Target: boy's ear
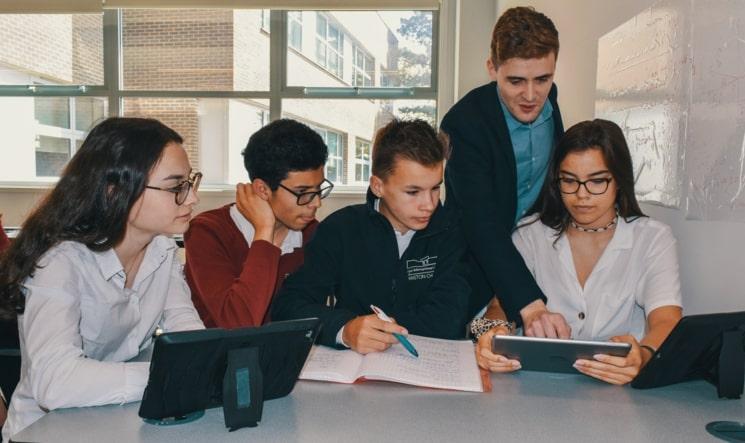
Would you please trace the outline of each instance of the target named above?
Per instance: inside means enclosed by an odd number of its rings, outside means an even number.
[[[492,81],[497,81],[497,68],[494,64],[491,58],[492,57],[489,57],[486,62],[486,66],[487,70],[489,76]]]
[[[382,179],[374,175],[371,175],[370,180],[370,186],[371,190],[375,196],[379,198],[382,196],[383,192],[383,183]]]
[[[267,183],[263,180],[257,178],[251,182],[252,189],[254,193],[267,202],[270,198],[272,193],[271,189]]]

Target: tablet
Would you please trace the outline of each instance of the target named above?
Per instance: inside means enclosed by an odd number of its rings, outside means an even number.
[[[659,387],[694,379],[706,379],[717,386],[719,396],[726,398],[739,398],[743,391],[743,367],[745,360],[745,312],[728,312],[686,316],[681,319],[648,363],[631,383],[632,387],[640,389]]]
[[[577,359],[584,359],[593,360],[593,355],[603,354],[623,357],[627,355],[631,348],[630,344],[624,343],[540,338],[517,336],[494,335],[492,342],[492,352],[513,359],[519,360],[523,370],[568,373],[575,373],[579,372],[572,366]]]
[[[234,413],[245,416],[245,409],[251,406],[257,408],[257,421],[261,420],[261,402],[287,395],[293,388],[313,343],[320,329],[320,321],[314,318],[273,323],[259,327],[251,327],[228,330],[218,328],[167,333],[158,336],[155,341],[148,382],[140,407],[139,416],[158,424],[167,424],[183,422],[183,417],[197,417],[205,409],[223,406],[225,412],[226,426],[234,428],[231,417]],[[231,369],[233,360],[238,363],[235,370]]]

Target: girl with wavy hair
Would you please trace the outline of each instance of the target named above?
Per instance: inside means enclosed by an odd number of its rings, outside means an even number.
[[[150,345],[155,328],[173,331],[204,328],[194,308],[175,253],[177,248],[170,235],[186,232],[191,217],[201,174],[192,172],[180,135],[156,120],[133,118],[109,118],[94,127],[65,169],[55,187],[25,222],[20,233],[0,260],[0,312],[7,316],[17,315],[22,355],[21,379],[12,397],[3,435],[5,441],[53,409],[129,402],[140,400],[148,379],[148,362],[128,362]]]

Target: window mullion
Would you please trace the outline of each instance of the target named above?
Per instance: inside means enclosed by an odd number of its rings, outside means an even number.
[[[270,40],[270,68],[269,72],[270,82],[270,120],[274,121],[281,118],[282,114],[282,100],[284,92],[287,86],[287,30],[287,11],[272,10],[270,14],[271,25]]]
[[[104,87],[106,91],[108,99],[108,112],[110,116],[121,116],[121,98],[120,94],[121,82],[120,68],[121,64],[121,12],[117,9],[112,10],[105,10],[103,14],[103,46],[104,68]]]

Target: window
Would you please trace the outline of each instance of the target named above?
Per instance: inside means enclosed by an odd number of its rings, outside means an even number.
[[[365,184],[369,182],[371,167],[371,160],[370,156],[371,148],[371,143],[368,141],[357,137],[356,144],[354,161],[355,173],[355,181],[362,184]]]
[[[344,178],[344,153],[345,149],[342,134],[338,132],[328,129],[316,127],[311,124],[311,128],[315,130],[323,139],[328,148],[328,158],[325,169],[326,180],[327,179],[335,184],[342,184],[346,182]]]
[[[261,9],[260,28],[261,30],[268,33],[270,32],[270,13],[271,11],[267,9],[263,9],[262,11]]]
[[[298,51],[302,51],[302,11],[288,11],[288,45],[292,48]]]
[[[316,16],[316,62],[323,67],[329,72],[340,78],[343,78],[343,58],[344,36],[340,31],[338,27],[330,23],[326,16],[319,13]]]
[[[95,14],[0,14],[0,132],[3,136],[0,153],[0,185],[53,181],[81,145],[89,128],[108,115],[156,117],[181,134],[192,166],[204,172],[203,188],[234,189],[234,183],[248,179],[241,154],[251,134],[272,120],[285,116],[304,121],[320,132],[329,148],[328,179],[357,193],[370,176],[370,145],[376,129],[394,117],[421,117],[435,123],[437,89],[433,87],[432,47],[433,23],[437,23],[438,11],[283,11],[264,9],[142,9],[126,8]],[[279,43],[269,29],[273,25],[287,36],[279,57],[270,58],[270,45]],[[115,29],[104,34],[104,21]]]
[[[87,131],[107,114],[105,99],[89,97],[70,98],[66,97],[41,97],[32,99],[34,103],[34,117],[36,121],[35,172],[36,177],[53,177],[58,176],[63,167],[82,143]]]
[[[374,85],[375,69],[374,60],[364,50],[357,46],[354,47],[354,70],[353,85],[357,87],[371,87]]]

